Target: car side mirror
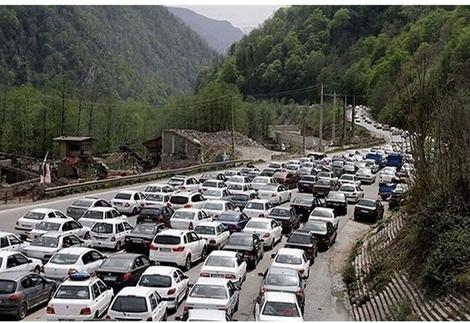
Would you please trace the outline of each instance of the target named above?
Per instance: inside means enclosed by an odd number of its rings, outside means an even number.
[[[33,262],[30,258],[29,260],[28,258],[27,263],[32,263]]]
[[[276,255],[277,254],[272,253],[274,254],[271,254],[271,259],[274,259]]]
[[[187,286],[189,287],[187,288],[191,288],[195,285],[194,284],[193,282],[188,282]]]
[[[265,277],[264,273],[260,272],[259,271],[258,276],[265,278],[263,277]]]
[[[177,316],[173,319],[175,319],[175,321],[182,321],[182,318],[179,316]]]

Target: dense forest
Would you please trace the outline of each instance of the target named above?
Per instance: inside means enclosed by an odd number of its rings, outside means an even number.
[[[0,83],[11,86],[30,84],[36,88],[43,89],[53,88],[64,79],[68,80],[76,95],[87,96],[92,99],[100,97],[111,97],[125,100],[131,98],[153,103],[162,103],[171,95],[192,92],[198,74],[201,68],[212,64],[217,55],[195,32],[161,6],[0,6]]]

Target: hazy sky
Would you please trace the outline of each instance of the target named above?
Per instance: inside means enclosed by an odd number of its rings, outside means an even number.
[[[283,6],[256,5],[250,6],[242,5],[238,6],[234,5],[205,5],[195,6],[181,5],[180,7],[187,8],[195,12],[216,20],[226,20],[230,22],[235,26],[239,28],[246,33],[255,28],[274,13],[274,11]]]

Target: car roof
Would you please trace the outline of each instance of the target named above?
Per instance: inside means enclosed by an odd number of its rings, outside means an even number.
[[[316,207],[313,211],[317,210],[319,211],[323,211],[334,212],[334,209],[326,207]]]
[[[294,276],[298,277],[299,274],[297,269],[291,267],[273,266],[268,268],[268,273],[278,274],[280,273],[284,275],[287,274],[291,274],[288,276]]]
[[[251,218],[250,217],[249,222],[267,222],[265,223],[273,221],[272,219],[266,218]]]
[[[40,222],[57,223],[61,224],[66,222],[73,221],[72,219],[68,218],[50,218],[43,220]]]
[[[200,277],[196,282],[195,284],[204,284],[215,285],[219,285],[226,286],[228,281],[229,280],[227,280],[223,278],[204,277]]]
[[[106,219],[98,220],[97,224],[98,223],[104,223],[115,224],[125,222],[127,222],[127,220],[115,218],[111,219]]]
[[[62,236],[75,235],[71,232],[64,231],[66,232],[64,232],[50,231],[41,235],[41,236],[48,237],[60,237]]]
[[[10,272],[4,272],[0,273],[0,280],[14,280],[14,281],[18,280],[23,277],[29,274],[30,274],[30,272],[12,271]]]
[[[289,206],[277,206],[273,208],[273,210],[276,209],[285,210],[290,211],[291,209],[291,207]]]
[[[266,203],[270,202],[268,200],[260,199],[253,199],[249,202],[265,203]]]
[[[210,182],[215,182],[219,183],[220,182],[225,182],[223,180],[215,179],[209,179],[207,180],[203,183]]]
[[[225,256],[236,257],[237,253],[238,252],[233,251],[221,250],[214,250],[208,255],[211,256]]]
[[[234,215],[239,215],[243,213],[244,212],[232,210],[227,210],[221,213],[222,214],[227,215],[225,214]]]
[[[159,266],[151,266],[146,269],[144,273],[147,274],[157,274],[170,275],[173,271],[177,269],[177,268],[169,266],[163,266],[157,265]]]
[[[104,212],[112,210],[116,210],[115,209],[114,207],[93,207],[88,210],[90,211],[95,211]]]
[[[156,234],[159,235],[166,235],[177,236],[181,236],[185,234],[185,233],[189,231],[187,230],[169,229],[168,229]]]
[[[268,291],[264,293],[265,299],[266,301],[279,302],[285,302],[296,303],[296,297],[294,293],[288,293],[278,292]]]
[[[57,253],[64,254],[80,255],[86,252],[91,251],[96,251],[95,249],[83,247],[70,247],[62,249],[58,251],[57,252]]]
[[[224,204],[226,204],[230,202],[231,201],[221,200],[208,200],[205,202],[209,203]]]
[[[115,296],[136,296],[145,297],[151,294],[155,289],[148,287],[144,287],[140,286],[136,287],[137,286],[133,286],[129,287],[125,287]]]
[[[88,286],[92,284],[94,282],[101,279],[95,276],[90,276],[90,277],[85,279],[73,280],[69,278],[68,278],[61,283],[61,285],[76,286]]]
[[[132,190],[123,190],[125,191],[120,191],[117,193],[116,194],[116,195],[121,193],[126,194],[131,194],[138,193],[138,191]]]
[[[215,221],[211,222],[207,221],[204,221],[199,223],[195,226],[197,227],[198,226],[206,226],[215,227],[221,224],[220,222]]]
[[[28,211],[34,212],[32,211],[39,213],[46,213],[58,211],[58,210],[47,208],[35,208]]]
[[[281,254],[294,255],[300,256],[305,252],[301,249],[291,248],[280,248],[277,253],[277,254]]]
[[[201,194],[197,192],[177,192],[179,193],[175,193],[172,197],[177,196],[183,196],[187,197],[197,194]]]
[[[197,213],[201,211],[201,209],[193,208],[181,208],[176,210],[175,209],[175,213],[188,212],[190,212]]]

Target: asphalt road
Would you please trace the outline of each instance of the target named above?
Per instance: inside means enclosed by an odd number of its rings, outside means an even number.
[[[356,222],[352,220],[353,205],[349,205],[347,215],[341,216],[338,232],[337,242],[328,250],[320,253],[312,266],[306,289],[306,302],[304,319],[310,321],[325,320],[351,320],[346,298],[345,287],[341,279],[341,270],[352,246],[359,238],[369,230],[371,224]],[[14,227],[16,222],[27,210],[37,207],[46,207],[65,211],[68,205],[78,197],[89,196],[95,196],[110,200],[118,191],[129,189],[142,190],[145,185],[134,185],[130,186],[75,195],[18,207],[0,211],[0,231],[15,232]],[[271,260],[270,255],[283,246],[285,241],[285,236],[282,242],[277,245],[273,251],[268,251],[256,268],[247,274],[247,278],[241,289],[239,309],[234,318],[241,321],[253,320],[253,301],[258,294],[261,282],[258,272],[263,272],[269,267]],[[26,320],[46,320],[45,307],[39,309],[35,309],[27,316]],[[377,182],[371,185],[363,185],[366,198],[377,198],[378,186]],[[197,280],[202,263],[198,263],[187,273],[191,281]],[[367,128],[382,135],[390,141],[391,137],[388,132],[378,131],[368,124],[361,124]],[[179,307],[179,311],[168,319],[172,320],[177,315],[181,314],[184,304]],[[292,191],[293,198],[299,194],[296,189]],[[135,224],[135,217],[131,217],[130,222]],[[258,167],[267,166],[262,164]],[[385,217],[389,216],[387,211]]]

